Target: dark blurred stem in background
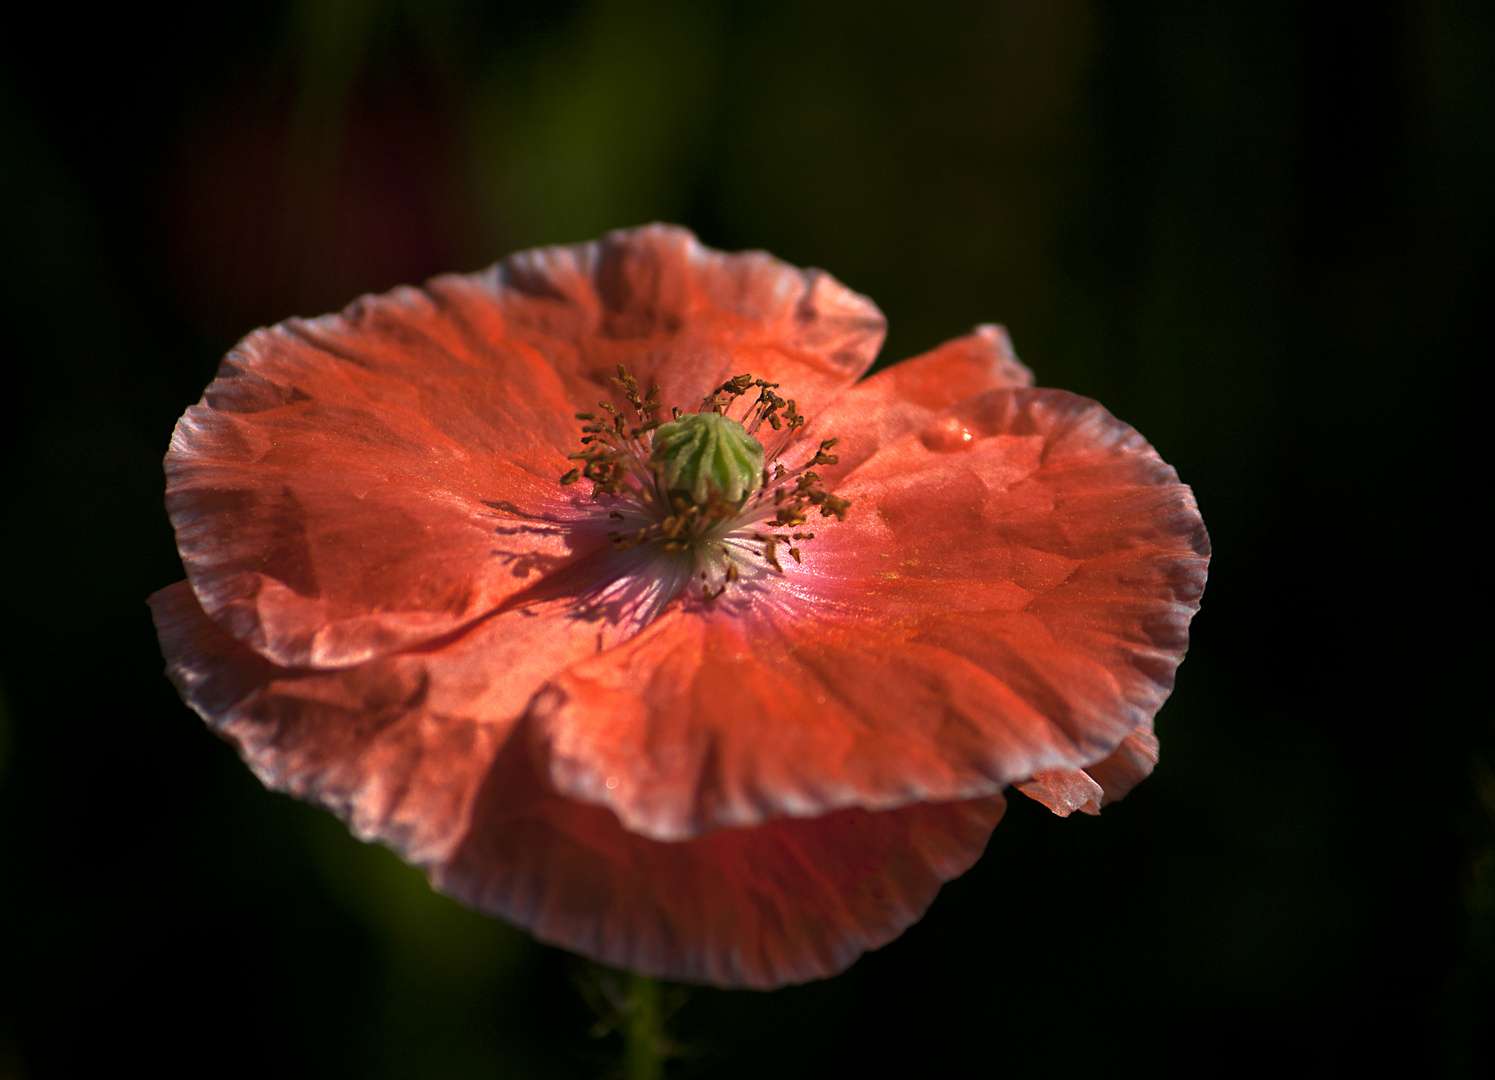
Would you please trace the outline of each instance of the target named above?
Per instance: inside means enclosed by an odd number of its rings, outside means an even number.
[[[639,975],[628,975],[626,1014],[624,1024],[625,1052],[625,1075],[628,1080],[658,1080],[662,1077],[665,1054],[665,1040],[662,1028],[661,987],[655,980]]]

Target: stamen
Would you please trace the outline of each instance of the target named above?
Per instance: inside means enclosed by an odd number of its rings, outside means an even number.
[[[776,555],[776,545],[778,541],[777,537],[770,535],[765,538],[763,552],[763,556],[766,562],[775,570],[782,573],[783,569]]]
[[[610,402],[598,402],[599,412],[579,412],[582,450],[567,457],[580,464],[559,477],[563,486],[591,479],[594,499],[621,499],[623,509],[608,509],[609,520],[634,523],[631,528],[606,534],[615,548],[626,549],[649,543],[666,552],[694,552],[705,600],[712,601],[744,576],[739,560],[757,555],[771,572],[784,574],[780,545],[798,565],[804,562],[799,544],[816,538],[812,531],[762,532],[805,525],[810,507],[818,507],[822,516],[844,520],[851,502],[826,491],[813,467],[838,464],[835,437],[820,441],[812,457],[792,469],[779,459],[806,423],[794,400],[777,395],[778,384],[744,374],[727,379],[704,398],[696,415],[672,406],[670,423],[656,416],[663,408],[658,384],[643,395],[639,381],[621,364],[612,380],[638,418],[634,426]],[[758,392],[736,420],[727,415],[752,388]],[[766,448],[755,435],[765,424],[777,434]]]

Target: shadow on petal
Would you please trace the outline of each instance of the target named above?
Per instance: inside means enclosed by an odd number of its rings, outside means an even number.
[[[847,809],[815,818],[778,818],[747,829],[723,829],[680,843],[657,842],[626,831],[608,810],[564,798],[541,779],[526,748],[528,739],[518,730],[496,760],[474,805],[472,829],[448,862],[432,871],[434,885],[470,906],[500,916],[547,941],[614,966],[672,980],[764,989],[836,974],[865,952],[889,942],[922,916],[942,884],[966,871],[979,856],[1006,806],[1002,796],[950,803],[918,804],[887,812]]]

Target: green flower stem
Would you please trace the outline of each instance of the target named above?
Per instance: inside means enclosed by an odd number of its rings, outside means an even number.
[[[628,977],[627,992],[627,1012],[624,1026],[625,1054],[624,1070],[627,1080],[659,1080],[663,1077],[664,1041],[661,1025],[661,986],[655,980],[631,973]]]

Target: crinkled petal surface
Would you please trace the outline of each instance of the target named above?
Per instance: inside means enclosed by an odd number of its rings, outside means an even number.
[[[855,468],[882,447],[919,428],[941,411],[989,389],[1032,386],[1033,375],[1017,358],[1004,328],[985,324],[967,335],[952,340],[925,354],[899,362],[852,386],[813,418],[804,441],[813,445],[826,438],[837,438],[837,463],[816,469],[831,488]]]
[[[470,827],[473,802],[487,772],[534,691],[557,669],[595,649],[595,628],[580,619],[546,617],[526,608],[486,619],[437,648],[411,650],[343,669],[293,669],[274,665],[226,633],[204,613],[184,581],[153,594],[150,601],[172,679],[185,700],[221,735],[231,742],[266,786],[328,807],[345,819],[358,837],[388,844],[413,862],[426,866],[447,859]]]
[[[362,299],[337,316],[284,323],[246,338],[178,427],[167,459],[168,503],[189,579],[150,598],[171,676],[184,697],[269,786],[334,809],[360,837],[389,844],[451,895],[575,951],[656,977],[763,988],[834,974],[920,918],[941,885],[980,857],[1011,784],[1062,814],[1097,811],[1149,774],[1158,757],[1151,719],[1169,691],[1203,587],[1209,544],[1190,493],[1143,439],[1092,401],[1032,386],[1000,328],[988,326],[858,383],[882,340],[877,308],[818,271],[798,271],[762,253],[714,253],[681,229],[652,225],[591,244],[519,253],[487,272]],[[839,461],[818,467],[823,483],[853,505],[845,522],[812,520],[815,536],[779,574],[744,578],[713,602],[684,587],[696,568],[689,557],[607,543],[610,521],[582,491],[558,484],[581,411],[622,402],[612,378],[621,362],[668,405],[691,409],[729,377],[746,372],[776,383],[812,421],[785,456],[800,461],[833,436]]]
[[[855,467],[837,488],[854,503],[846,522],[824,527],[784,578],[759,595],[673,609],[640,636],[562,672],[536,701],[535,748],[560,792],[610,808],[628,829],[660,840],[683,840],[722,827],[744,827],[780,816],[809,817],[852,806],[876,809],[989,795],[1036,774],[1082,770],[1107,758],[1151,718],[1168,694],[1204,584],[1209,544],[1191,494],[1142,438],[1095,403],[1063,391],[992,389],[932,415]]]
[[[923,915],[942,883],[963,873],[977,860],[1006,805],[1001,796],[942,804],[916,804],[885,813],[851,808],[812,819],[777,819],[754,828],[722,829],[683,843],[658,842],[625,829],[610,811],[559,796],[535,771],[518,738],[507,748],[480,799],[473,834],[433,878],[443,890],[477,908],[497,914],[549,941],[608,963],[659,978],[762,989],[829,976],[846,968],[864,951],[886,944]]]
[[[574,412],[617,397],[610,379],[623,361],[645,386],[660,385],[665,401],[691,408],[725,379],[744,370],[795,387],[802,411],[818,410],[868,368],[880,344],[885,323],[874,305],[818,271],[801,271],[762,253],[725,254],[704,248],[684,229],[651,225],[590,244],[522,252],[486,272],[361,299],[339,315],[284,323],[248,336],[228,357],[202,400],[180,420],[167,457],[168,507],[191,584],[204,610],[234,636],[274,663],[300,668],[345,666],[450,634],[601,541],[578,494],[555,483],[575,440]]]
[[[525,737],[509,737],[526,699],[550,671],[592,648],[590,626],[576,619],[517,613],[486,620],[457,642],[337,670],[288,670],[271,664],[215,626],[183,581],[152,596],[151,603],[175,685],[213,728],[233,742],[266,786],[323,804],[343,816],[358,837],[385,843],[428,870],[435,885],[473,907],[502,916],[545,940],[619,966],[671,979],[763,988],[835,974],[864,952],[894,938],[924,913],[942,883],[964,872],[979,857],[1004,808],[1002,796],[878,813],[853,808],[811,820],[781,819],[753,829],[721,830],[687,843],[662,843],[626,831],[610,811],[562,797],[535,771]]]

